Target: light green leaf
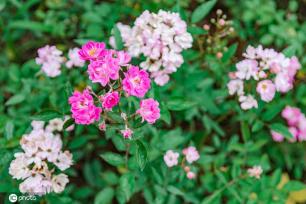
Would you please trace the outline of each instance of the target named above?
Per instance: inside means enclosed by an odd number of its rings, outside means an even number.
[[[13,96],[4,104],[8,106],[10,105],[14,105],[20,103],[25,100],[25,95],[23,94],[18,94]]]
[[[31,119],[33,120],[48,121],[55,118],[60,118],[64,115],[63,114],[55,110],[45,110],[43,111],[42,111],[32,116]]]
[[[120,155],[115,153],[110,152],[106,152],[108,153],[105,153],[101,155],[100,156],[108,163],[114,166],[116,166],[123,165],[125,162],[124,158]]]
[[[114,196],[114,190],[112,188],[108,187],[104,189],[97,194],[94,201],[94,204],[107,204],[111,203]]]
[[[202,20],[211,10],[214,6],[216,4],[217,0],[212,0],[205,2],[196,8],[193,12],[191,18],[192,23],[196,23]]]
[[[137,139],[136,144],[137,144],[136,155],[137,162],[142,172],[143,168],[144,169],[147,162],[147,152],[146,148],[142,142],[138,140]]]
[[[292,134],[289,131],[287,127],[282,124],[278,123],[273,123],[275,124],[271,124],[270,127],[273,131],[277,132],[284,136],[285,138],[289,139],[289,140],[293,138]]]

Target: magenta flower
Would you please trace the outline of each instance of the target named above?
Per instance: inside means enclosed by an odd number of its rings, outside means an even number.
[[[257,91],[260,95],[262,100],[266,102],[270,102],[274,98],[276,90],[275,86],[271,80],[262,80],[264,81],[260,81],[257,85]]]
[[[78,91],[75,91],[72,96],[69,97],[69,103],[71,106],[72,118],[74,118],[76,123],[78,124],[82,124],[87,125],[99,120],[100,118],[100,114],[103,110],[99,107],[96,107],[94,103],[93,97],[92,97],[87,89],[85,89],[82,93]]]
[[[81,59],[84,60],[95,60],[100,58],[103,57],[103,52],[105,49],[105,45],[102,41],[101,43],[99,42],[90,41],[83,45],[81,50],[78,52]]]
[[[110,110],[119,103],[120,97],[118,92],[116,91],[114,92],[108,93],[103,96],[100,97],[102,98],[100,98],[102,102],[102,107],[106,109],[106,110]]]
[[[129,95],[135,96],[140,98],[144,96],[150,88],[151,87],[150,82],[149,74],[144,70],[140,70],[137,66],[131,66],[127,72],[125,74],[125,78],[124,78],[122,83],[123,85],[123,90]]]
[[[140,109],[139,109],[135,112],[140,115],[142,117],[142,121],[146,120],[147,122],[151,124],[156,123],[154,122],[160,118],[160,114],[159,103],[153,99],[151,98],[143,100],[140,103]]]
[[[105,86],[109,83],[111,79],[113,80],[117,80],[119,77],[119,71],[120,67],[113,61],[109,60],[110,61],[99,60],[97,61],[93,61],[89,64],[88,68],[88,72],[90,80],[92,80],[93,83],[99,83],[103,86]]]

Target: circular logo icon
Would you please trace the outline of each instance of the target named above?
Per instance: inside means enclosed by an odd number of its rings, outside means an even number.
[[[13,203],[17,202],[18,198],[16,194],[10,194],[9,197],[9,201]]]

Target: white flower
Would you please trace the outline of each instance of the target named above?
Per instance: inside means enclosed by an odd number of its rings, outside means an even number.
[[[58,174],[60,175],[53,176],[52,181],[52,187],[54,192],[57,193],[61,193],[65,188],[65,187],[69,181],[68,176],[65,174]]]
[[[55,119],[50,120],[48,125],[47,125],[46,129],[51,132],[56,131],[62,131],[63,129],[64,122],[63,120],[59,118],[55,118]]]
[[[252,77],[256,80],[258,80],[257,74],[258,72],[258,64],[256,60],[250,60],[246,59],[246,60],[241,61],[238,63],[236,65],[237,70],[236,75],[239,79],[244,79],[248,80]]]
[[[17,153],[13,156],[15,156],[15,160],[12,161],[9,168],[9,174],[13,176],[13,178],[18,179],[24,179],[28,177],[31,173],[29,168],[28,167],[29,163],[24,153]]]
[[[73,162],[72,161],[72,154],[68,151],[63,152],[59,153],[57,158],[55,162],[54,163],[59,169],[63,171],[64,170],[65,170],[71,166]]]
[[[238,96],[245,94],[244,93],[244,88],[243,81],[239,79],[234,79],[230,81],[229,82],[227,85],[229,92],[230,95],[234,95],[236,92]]]
[[[256,100],[255,100],[253,96],[249,95],[245,96],[243,95],[239,97],[239,101],[242,103],[240,104],[242,109],[245,110],[250,109],[254,107],[254,108],[258,108],[258,104]]]
[[[33,128],[34,129],[42,129],[43,128],[45,123],[43,122],[45,121],[33,121],[32,120],[31,125]]]

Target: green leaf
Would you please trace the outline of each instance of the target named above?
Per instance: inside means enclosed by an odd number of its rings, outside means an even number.
[[[74,120],[75,119],[71,118],[67,120],[66,120],[63,126],[64,131],[65,130],[69,127],[74,124]]]
[[[25,95],[23,94],[19,94],[15,95],[8,100],[8,101],[4,104],[8,106],[10,105],[14,105],[20,103],[25,100]]]
[[[63,114],[55,110],[45,110],[43,111],[42,111],[32,116],[31,119],[33,120],[48,121],[55,118],[59,118],[63,117]]]
[[[113,29],[116,46],[117,51],[118,50],[122,50],[123,48],[123,42],[120,31],[116,25],[115,25]]]
[[[184,193],[179,189],[174,186],[168,186],[167,189],[169,192],[175,195],[179,195],[184,196]]]
[[[126,201],[129,201],[134,191],[135,187],[135,180],[134,176],[130,173],[125,173],[127,174],[122,175],[119,182],[119,186],[120,190],[123,194],[125,198]]]
[[[136,144],[137,144],[136,155],[137,162],[141,170],[142,172],[143,170],[144,169],[147,162],[147,152],[146,148],[142,142],[138,140],[137,139]]]
[[[99,192],[96,196],[94,202],[94,204],[106,204],[111,203],[114,196],[114,190],[112,188],[108,187],[106,187],[106,188]]]
[[[180,111],[188,109],[196,105],[196,103],[194,102],[186,101],[179,99],[174,99],[176,100],[171,100],[166,104],[169,110],[178,111]]]
[[[106,152],[108,153],[105,153],[101,155],[100,156],[108,163],[114,166],[116,166],[123,165],[125,162],[124,158],[120,155],[115,153],[110,152]]]
[[[5,135],[8,140],[12,138],[13,137],[14,123],[12,121],[8,121],[5,126]]]
[[[285,138],[289,139],[289,140],[293,138],[292,134],[289,131],[287,127],[282,124],[278,123],[273,123],[275,124],[271,124],[270,127],[273,131],[277,132],[284,136]]]
[[[203,19],[211,10],[214,6],[216,4],[217,0],[212,0],[205,2],[196,8],[193,12],[191,18],[192,23],[196,23]]]
[[[249,127],[247,122],[243,121],[242,123],[241,121],[241,130],[243,138],[245,142],[249,141],[250,137],[250,132]]]
[[[25,20],[17,20],[19,21],[14,21],[11,23],[9,25],[10,28],[21,29],[25,29],[33,31],[47,32],[51,32],[53,29],[54,28],[50,25],[48,25],[38,22],[31,21]]]
[[[222,62],[226,62],[234,56],[236,52],[238,45],[239,44],[235,43],[231,45],[228,49],[223,55],[222,60],[221,58]]]
[[[288,184],[287,182],[283,188],[285,190],[290,192],[293,191],[297,191],[301,190],[306,189],[306,185],[303,183],[299,181],[289,181]]]

